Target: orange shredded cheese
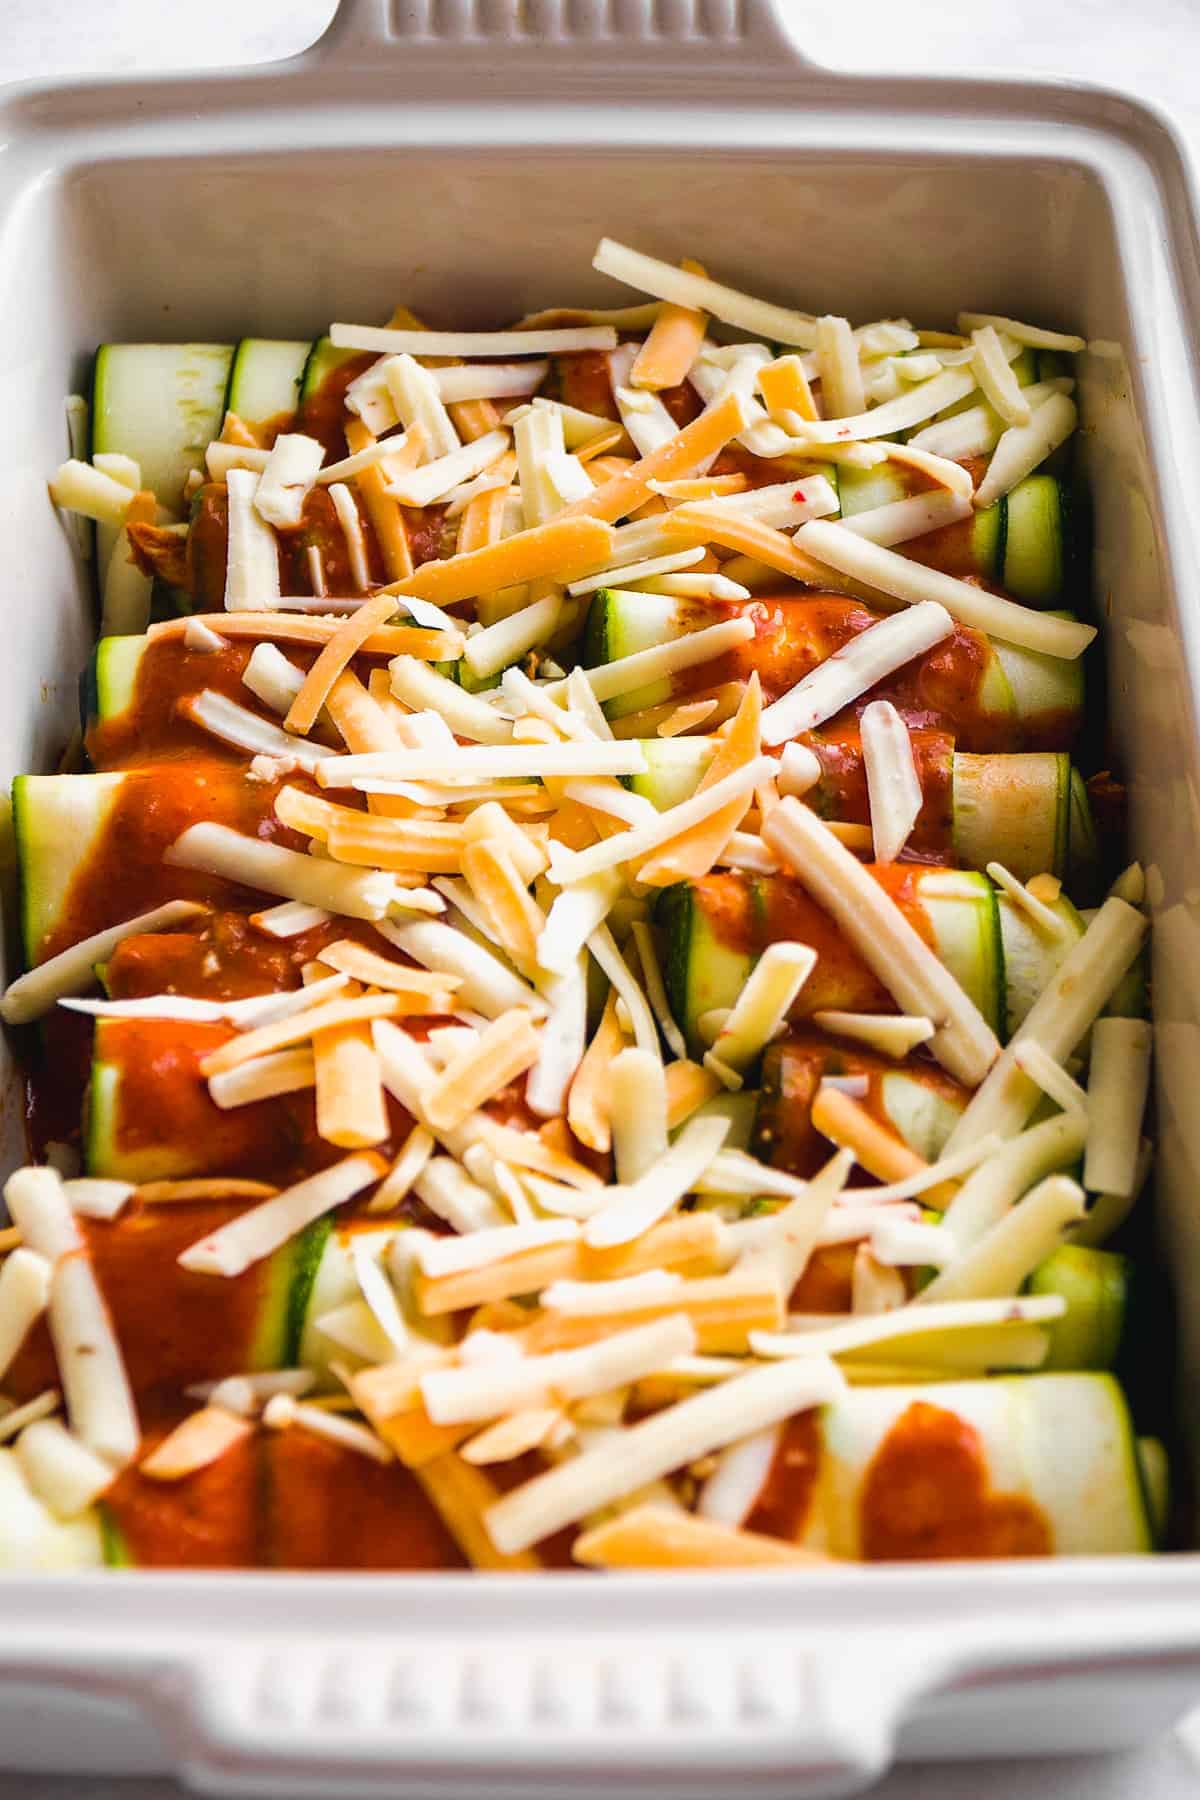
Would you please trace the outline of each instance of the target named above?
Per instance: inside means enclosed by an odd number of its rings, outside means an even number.
[[[629,382],[633,388],[660,390],[676,386],[683,382],[697,357],[704,338],[708,318],[704,312],[668,302],[663,306],[631,368]],[[707,272],[700,263],[685,260],[680,266],[688,273],[706,277]]]
[[[200,1061],[200,1072],[206,1077],[237,1066],[258,1056],[312,1038],[316,1033],[378,1018],[393,1017],[403,1010],[396,995],[363,995],[349,1000],[341,999],[321,1004],[232,1038]]]
[[[452,1058],[437,1078],[431,1084],[425,1100],[425,1115],[434,1130],[450,1130],[463,1123],[469,1115],[534,1064],[540,1051],[540,1036],[525,1008],[514,1007],[502,1014],[472,1043]]]
[[[568,506],[559,517],[559,521],[587,516],[612,523],[634,512],[654,496],[649,482],[684,476],[715,455],[749,423],[744,398],[733,391],[650,454],[596,489],[591,495]]]
[[[603,568],[611,557],[613,541],[612,529],[598,518],[570,516],[566,511],[550,521],[474,551],[421,565],[412,577],[383,591],[429,600],[444,607],[519,583],[548,578],[565,583],[595,568]],[[424,660],[444,660],[453,654],[447,642],[450,632],[422,634],[439,638],[443,647],[437,657]]]
[[[382,555],[387,574],[392,581],[401,580],[412,574],[413,564],[407,530],[400,506],[387,492],[384,471],[377,464],[360,470],[355,478]],[[363,421],[347,417],[345,425],[346,443],[351,453],[362,452],[377,441]],[[391,459],[391,466],[414,466],[420,452],[419,441],[405,444]],[[415,438],[417,428],[413,427],[407,435],[411,439]]]
[[[152,624],[147,635],[150,641],[183,636],[196,621],[226,637],[261,639],[306,645],[327,645],[344,626],[344,621],[309,617],[296,613],[261,611],[193,615]],[[391,657],[409,655],[420,661],[437,662],[460,656],[464,641],[461,634],[440,629],[399,626],[377,626],[357,649],[367,654]]]
[[[325,645],[311,667],[284,720],[284,730],[304,736],[312,727],[336,680],[371,636],[376,626],[383,625],[396,611],[390,594],[382,594],[370,600],[340,626]]]
[[[638,870],[638,879],[650,886],[661,887],[680,881],[696,880],[708,872],[747,812],[747,800],[740,797],[652,855]],[[738,710],[699,785],[698,792],[704,792],[723,779],[749,765],[759,756],[760,747],[761,691],[756,671],[748,681]]]

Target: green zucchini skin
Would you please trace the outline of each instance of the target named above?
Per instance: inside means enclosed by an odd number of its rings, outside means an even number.
[[[1050,1349],[1043,1367],[1056,1370],[1113,1369],[1119,1366],[1127,1337],[1136,1281],[1135,1267],[1129,1258],[1113,1252],[1068,1244],[1056,1251],[1035,1270],[1027,1285],[1031,1295],[1059,1295],[1067,1302],[1067,1314],[1045,1326],[1050,1338]]]
[[[788,1038],[771,1044],[763,1055],[760,1093],[751,1136],[751,1151],[770,1165],[807,1178],[828,1159],[830,1144],[811,1124],[811,1108],[824,1078],[866,1074],[870,1084],[870,1111],[916,1153],[929,1160],[936,1159],[966,1104],[967,1092],[930,1061],[898,1065],[859,1046],[839,1042],[815,1031],[805,1032],[802,1022]]]
[[[799,999],[805,1014],[828,1008],[874,1011],[890,1009],[874,978],[797,881],[786,874],[755,878],[731,870],[666,889],[658,903],[657,917],[665,935],[664,975],[672,1011],[694,1055],[704,1051],[699,1021],[705,1012],[733,1004],[767,942],[780,937],[797,937],[821,950],[816,968]],[[992,1023],[999,1026],[1004,1007],[1004,970],[995,894],[986,877],[965,872],[914,868],[905,876],[914,905],[922,911],[936,950]]]
[[[293,415],[299,405],[301,385],[314,348],[308,341],[247,338],[239,341],[232,357],[224,405],[251,426]]]
[[[1051,474],[1031,474],[992,506],[976,514],[971,522],[971,544],[975,572],[992,581],[1021,603],[1041,609],[1057,608],[1074,589],[1074,571],[1079,556],[1075,544],[1075,515],[1065,484]]]
[[[356,351],[337,348],[326,335],[316,340],[311,346],[301,368],[299,383],[299,400],[301,405],[315,395],[320,389],[329,375],[344,364],[358,357],[361,353]]]
[[[950,733],[959,751],[982,753],[1068,749],[1083,719],[1083,672],[1078,662],[1036,655],[974,635],[963,634],[876,686],[871,697],[890,699],[913,726]],[[862,602],[833,593],[802,596],[787,592],[738,603],[738,610],[756,621],[756,637],[723,657],[605,701],[605,711],[613,721],[667,701],[707,692],[714,686],[758,672],[768,701],[779,696],[877,619]],[[677,638],[732,614],[732,607],[604,588],[592,598],[583,643],[583,664],[594,667]]]
[[[1111,1375],[1100,1372],[1052,1372],[912,1386],[853,1387],[819,1416],[818,1471],[813,1503],[797,1536],[842,1556],[859,1558],[872,1555],[862,1494],[893,1429],[933,1424],[944,1414],[957,1442],[968,1442],[980,1460],[981,1489],[1028,1502],[1044,1528],[1043,1548],[1050,1554],[1145,1554],[1155,1547],[1134,1428],[1125,1394]],[[959,1529],[939,1549],[935,1536],[942,1507],[926,1478],[923,1493],[929,1512],[918,1506],[909,1539],[909,1510],[899,1506],[892,1512],[891,1556],[904,1558],[987,1553]],[[953,1522],[953,1500],[945,1510]]]
[[[91,454],[117,451],[133,458],[139,465],[142,483],[175,518],[185,517],[183,488],[190,470],[201,468],[206,445],[219,434],[233,346],[226,344],[147,344],[112,343],[100,345],[94,360],[91,403]],[[117,534],[111,525],[97,528],[96,576],[101,590]]]

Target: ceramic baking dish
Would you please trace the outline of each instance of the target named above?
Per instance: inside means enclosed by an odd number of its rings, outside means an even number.
[[[3,774],[47,766],[68,734],[92,628],[89,597],[42,483],[64,452],[62,402],[101,339],[314,334],[331,317],[384,317],[397,300],[450,324],[491,324],[555,300],[610,303],[616,294],[588,266],[605,231],[667,257],[698,253],[738,285],[811,309],[948,321],[965,304],[1083,330],[1084,439],[1096,506],[1096,583],[1107,626],[1114,753],[1131,782],[1133,850],[1151,867],[1160,1088],[1159,1216],[1178,1298],[1183,1428],[1200,1408],[1200,902],[1200,766],[1192,701],[1200,656],[1200,571],[1193,500],[1200,482],[1200,416],[1185,321],[1200,312],[1200,287],[1187,170],[1166,123],[1099,90],[835,78],[810,66],[761,0],[348,0],[317,47],[281,67],[183,81],[16,89],[0,100],[0,326],[6,342],[0,412],[0,528],[6,548],[0,735]],[[1200,1555],[850,1570],[790,1577],[161,1576],[0,1578],[0,1766],[46,1770],[176,1771],[205,1791],[360,1794],[710,1796],[857,1792],[896,1756],[1024,1754],[1125,1746],[1164,1727],[1200,1689]],[[8,1164],[21,1159],[21,1095],[11,1070],[3,1092]]]

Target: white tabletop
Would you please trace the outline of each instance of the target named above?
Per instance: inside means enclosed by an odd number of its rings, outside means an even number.
[[[1134,9],[1116,0],[1079,0],[1058,9],[1040,0],[974,0],[966,6],[901,7],[888,0],[859,0],[852,8],[789,0],[804,15],[803,42],[814,60],[856,71],[1010,73],[1099,81],[1168,106],[1200,150],[1200,0],[1142,0]],[[143,0],[0,0],[0,81],[81,73],[133,72],[266,61],[297,51],[316,39],[333,12],[333,0],[209,0],[188,9],[185,33],[177,5]],[[1044,1800],[1192,1800],[1200,1793],[1200,1718],[1198,1714],[1187,1731],[1131,1755],[997,1763],[911,1766],[898,1770],[873,1791],[875,1800],[1006,1800],[1033,1795]],[[0,1777],[0,1800],[179,1800],[183,1791],[169,1780]]]

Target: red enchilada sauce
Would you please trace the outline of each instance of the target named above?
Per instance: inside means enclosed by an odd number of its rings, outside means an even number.
[[[1054,1545],[1049,1522],[1040,1507],[1022,1495],[996,1493],[990,1486],[986,1461],[977,1431],[958,1414],[924,1401],[915,1401],[885,1435],[867,1471],[860,1498],[862,1555],[868,1561],[1033,1556],[1051,1555]]]
[[[124,1470],[103,1502],[123,1552],[138,1567],[270,1567],[303,1570],[407,1570],[462,1569],[466,1562],[414,1476],[400,1464],[383,1465],[301,1430],[252,1433],[216,1462],[181,1481],[157,1482],[142,1475],[136,1465]],[[147,1434],[146,1453],[177,1420],[170,1418]]]
[[[116,1321],[129,1378],[143,1410],[150,1415],[178,1405],[185,1385],[246,1371],[278,1357],[283,1347],[283,1299],[277,1287],[279,1276],[268,1258],[235,1277],[213,1278],[182,1268],[177,1259],[183,1250],[238,1215],[245,1203],[188,1203],[132,1204],[114,1222],[82,1221],[97,1280]],[[57,1384],[52,1345],[43,1319],[30,1334],[6,1380],[5,1389],[22,1400]]]
[[[782,1424],[767,1477],[751,1511],[743,1523],[746,1530],[795,1542],[801,1538],[807,1521],[820,1464],[821,1445],[818,1415],[810,1411],[790,1417]]]
[[[909,732],[922,795],[921,809],[902,853],[904,861],[954,861],[952,843],[952,794],[954,737],[947,732],[921,728]],[[870,824],[870,810],[861,735],[856,722],[828,725],[820,731],[803,734],[800,740],[817,755],[822,771],[820,781],[805,795],[805,803],[821,817],[846,823]]]
[[[102,1504],[110,1526],[110,1553],[136,1567],[247,1568],[257,1565],[261,1476],[258,1433],[249,1434],[213,1463],[180,1480],[166,1482],[147,1479],[136,1462],[123,1470],[106,1494]],[[145,1433],[141,1452],[147,1455],[178,1421],[170,1417]]]

